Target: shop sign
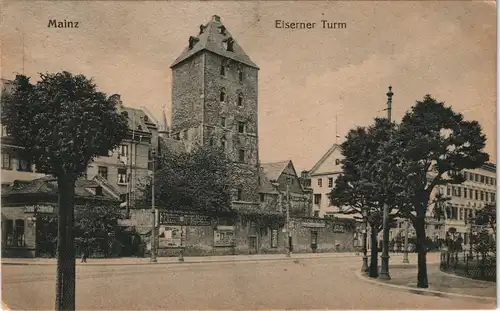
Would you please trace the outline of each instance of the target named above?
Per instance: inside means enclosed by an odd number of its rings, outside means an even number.
[[[324,228],[326,226],[325,223],[303,223],[303,227],[310,228]]]
[[[33,205],[29,206],[25,206],[24,208],[24,212],[27,213],[47,213],[49,214],[54,213],[54,206],[48,205]]]
[[[179,211],[171,211],[165,212],[159,211],[159,225],[173,225],[196,226],[211,226],[211,217],[209,216],[197,214],[191,214],[183,213]]]
[[[343,224],[334,224],[333,227],[333,232],[336,233],[345,233],[347,231],[345,225]]]

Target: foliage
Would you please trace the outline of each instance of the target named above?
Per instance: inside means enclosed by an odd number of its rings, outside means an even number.
[[[234,184],[235,170],[235,165],[225,154],[222,150],[210,147],[198,147],[189,152],[173,152],[165,149],[159,157],[155,174],[155,203],[163,208],[174,210],[186,210],[212,212],[231,212],[231,193]],[[140,203],[150,206],[152,185],[148,183],[143,186]]]
[[[389,145],[394,146],[383,153],[395,161],[399,173],[394,176],[404,184],[400,195],[407,198],[407,201],[411,203],[403,206],[401,212],[411,220],[416,231],[418,240],[417,247],[419,254],[419,287],[428,287],[425,257],[425,218],[428,207],[432,204],[431,193],[436,187],[448,184],[461,184],[465,179],[461,172],[465,169],[475,169],[484,164],[489,158],[487,154],[482,151],[485,146],[486,138],[482,133],[481,127],[477,121],[466,121],[461,114],[455,112],[449,107],[445,107],[443,102],[438,102],[427,94],[422,101],[417,101],[416,105],[404,116],[401,124],[395,132]],[[437,204],[438,209],[442,204]]]
[[[12,91],[3,93],[1,98],[2,116],[2,124],[6,126],[8,134],[12,137],[15,142],[24,148],[26,160],[33,162],[39,171],[47,174],[51,174],[57,177],[70,176],[74,180],[85,171],[89,163],[97,156],[116,148],[125,136],[128,130],[127,123],[124,117],[118,114],[114,103],[106,98],[105,94],[97,91],[94,83],[82,75],[73,75],[67,71],[53,74],[40,74],[40,80],[35,84],[30,83],[30,78],[18,74],[12,84]]]
[[[496,235],[496,203],[487,203],[483,208],[476,211],[476,214],[472,221],[475,225],[486,226],[493,231],[493,237],[497,236]]]
[[[389,123],[387,119],[375,119],[375,123],[368,127],[358,127],[349,132],[345,141],[342,145],[342,173],[336,180],[335,185],[330,194],[330,200],[332,204],[339,207],[340,213],[354,215],[355,219],[364,218],[364,213],[366,213],[366,218],[371,227],[378,233],[383,227],[383,212],[384,204],[389,204],[390,208],[394,207],[395,203],[392,199],[395,198],[394,190],[389,180],[385,179],[387,174],[381,174],[381,170],[385,170],[380,153],[383,144],[389,141],[389,134],[394,128],[394,124]],[[390,213],[390,221],[394,220],[396,214]]]
[[[119,220],[124,219],[124,215],[120,210],[119,206],[113,205],[92,206],[86,205],[76,210],[75,217],[75,238],[82,240],[87,238],[92,239],[113,236],[117,233],[118,225]]]

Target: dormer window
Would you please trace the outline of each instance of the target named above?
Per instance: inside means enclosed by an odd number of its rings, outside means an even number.
[[[220,25],[222,26],[219,26],[219,33],[223,35],[226,35],[226,27],[224,25]]]
[[[192,49],[194,46],[199,40],[198,38],[190,36],[189,41],[189,49]]]
[[[233,48],[234,42],[235,41],[231,38],[228,38],[227,42],[226,43],[226,50],[232,52],[234,51],[234,46]]]
[[[240,69],[242,68],[238,69],[238,76],[240,84],[242,81],[243,83],[243,71]]]
[[[148,122],[149,121],[148,116],[144,116],[143,120],[145,121],[143,122]]]
[[[204,31],[206,27],[204,25],[200,25],[199,30],[199,34],[202,34]]]
[[[220,94],[220,102],[224,102],[226,98],[226,92],[224,88],[222,88]]]
[[[243,106],[243,95],[240,93],[238,96],[238,106],[241,107]]]
[[[336,159],[335,161],[335,165],[338,165],[336,166],[340,165],[340,159]]]

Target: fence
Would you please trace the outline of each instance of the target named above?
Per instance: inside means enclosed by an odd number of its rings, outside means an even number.
[[[451,252],[446,251],[442,252],[441,251],[440,266],[441,271],[457,275],[474,279],[496,282],[496,260],[495,256],[489,255],[482,255],[478,253],[460,252]]]

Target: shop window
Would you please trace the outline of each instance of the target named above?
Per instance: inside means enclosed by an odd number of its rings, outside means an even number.
[[[218,229],[214,231],[214,246],[233,246],[235,243],[234,234],[234,230],[226,230]]]
[[[5,242],[4,240],[6,246],[11,246],[20,247],[25,246],[25,238],[24,234],[25,230],[25,223],[24,219],[17,219],[14,221],[9,219],[5,221]]]

